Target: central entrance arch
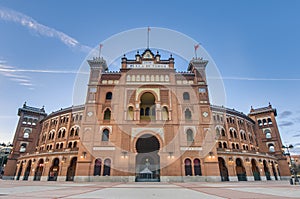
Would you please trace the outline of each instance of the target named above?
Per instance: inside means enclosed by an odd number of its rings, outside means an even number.
[[[158,140],[154,135],[148,134],[144,134],[137,139],[136,146],[137,153],[136,160],[136,182],[159,182],[160,180],[160,157],[158,154],[159,148],[160,150],[160,145]]]

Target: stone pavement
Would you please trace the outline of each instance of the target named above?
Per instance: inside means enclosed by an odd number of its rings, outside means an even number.
[[[85,183],[63,182],[49,182],[27,181],[6,181],[0,180],[0,199],[5,198],[15,199],[22,198],[37,198],[41,199],[46,198],[57,198],[70,199],[74,198],[95,199],[141,199],[156,199],[160,198],[185,199],[197,199],[201,198],[210,199],[216,198],[217,199],[225,198],[240,199],[248,199],[252,198],[265,199],[300,198],[300,185],[290,185],[288,181],[246,182],[218,182],[214,183],[202,182],[178,183],[111,183],[89,182]]]

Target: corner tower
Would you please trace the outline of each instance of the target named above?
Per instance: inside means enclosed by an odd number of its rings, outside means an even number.
[[[255,110],[252,106],[249,114],[250,118],[256,122],[255,129],[258,146],[260,152],[264,153],[269,154],[276,157],[278,161],[278,165],[277,170],[283,180],[285,178],[290,178],[290,171],[285,157],[282,152],[282,146],[283,146],[279,132],[276,120],[277,112],[275,108],[274,109],[270,103],[267,107],[257,108]],[[271,165],[270,164],[271,168],[275,168],[276,165]]]
[[[19,119],[13,141],[13,149],[8,159],[8,160],[3,179],[13,179],[16,173],[17,160],[19,157],[28,153],[32,153],[36,151],[36,147],[38,142],[39,135],[41,128],[40,121],[44,119],[46,115],[44,108],[38,108],[27,106],[25,102],[22,108],[18,108],[18,113]]]

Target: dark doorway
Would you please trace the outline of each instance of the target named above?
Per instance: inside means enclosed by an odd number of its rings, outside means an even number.
[[[245,168],[244,167],[241,159],[239,158],[237,158],[236,161],[236,172],[238,179],[238,181],[247,181],[246,172]]]
[[[17,176],[16,180],[20,180],[20,177],[22,173],[23,167],[23,162],[21,162],[20,165]]]
[[[29,159],[24,175],[23,180],[28,180],[29,175],[31,170],[31,165],[32,161],[30,160]]]
[[[228,170],[226,166],[225,160],[223,158],[219,157],[218,159],[219,165],[220,174],[221,178],[221,181],[229,181]]]
[[[159,182],[160,180],[160,158],[158,154],[159,149],[160,147],[158,139],[154,136],[149,134],[144,134],[146,135],[143,135],[137,140],[136,145],[136,149],[138,153],[136,157],[136,181],[139,182]]]
[[[259,169],[257,165],[255,160],[253,158],[251,161],[251,167],[255,182],[256,181],[260,181],[261,179]]]
[[[35,172],[34,179],[34,181],[40,181],[41,179],[41,178],[43,171],[44,163],[43,165],[44,161],[43,159],[40,159],[38,162]]]
[[[75,173],[76,171],[77,157],[73,157],[70,162],[70,164],[67,171],[66,181],[73,181],[74,179]]]
[[[56,181],[57,179],[58,174],[59,170],[59,159],[57,158],[55,158],[52,163],[52,167],[51,165],[48,176],[48,181]]]
[[[265,175],[267,180],[271,180],[269,168],[268,168],[266,160],[264,160],[263,163]]]

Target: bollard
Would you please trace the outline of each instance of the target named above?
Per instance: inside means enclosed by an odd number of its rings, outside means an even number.
[[[291,177],[290,181],[290,185],[293,185],[293,179]]]

